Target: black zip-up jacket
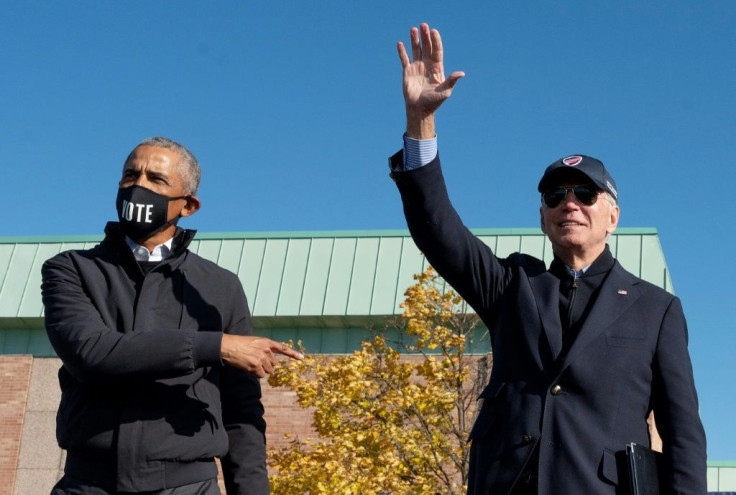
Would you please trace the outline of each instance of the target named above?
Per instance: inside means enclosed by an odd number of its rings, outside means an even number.
[[[133,492],[160,490],[214,478],[217,474],[214,457],[221,457],[228,495],[269,494],[265,457],[265,426],[259,380],[243,371],[222,365],[220,354],[222,333],[252,335],[251,319],[242,286],[236,275],[187,250],[196,231],[177,229],[172,254],[145,274],[134,258],[118,224],[110,221],[105,230],[106,238],[93,249],[62,252],[44,263],[42,270],[42,291],[48,337],[63,364],[59,372],[62,397],[57,416],[57,438],[61,447],[67,450],[66,473],[78,479],[94,482],[118,491]]]

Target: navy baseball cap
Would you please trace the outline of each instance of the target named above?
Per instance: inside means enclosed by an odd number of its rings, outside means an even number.
[[[618,196],[616,183],[601,161],[589,156],[583,155],[571,155],[558,160],[547,167],[538,185],[538,192],[544,192],[560,184],[555,182],[560,176],[568,174],[572,169],[585,177],[602,190],[608,192],[617,202]]]

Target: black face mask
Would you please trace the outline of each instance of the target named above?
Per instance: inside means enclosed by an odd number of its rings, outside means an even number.
[[[119,220],[125,234],[133,240],[140,241],[147,239],[153,235],[178,221],[179,215],[170,220],[167,219],[169,201],[187,198],[189,196],[170,197],[162,195],[138,185],[118,189],[116,204]]]

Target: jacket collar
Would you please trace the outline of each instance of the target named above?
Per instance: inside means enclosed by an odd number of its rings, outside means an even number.
[[[571,280],[571,276],[566,266],[559,258],[555,257],[552,262],[548,271],[536,276],[530,277],[529,282],[533,291],[543,332],[549,345],[552,360],[556,360],[562,350],[562,331],[559,307],[560,280],[566,281]],[[584,273],[582,277],[589,277],[613,271],[618,266],[623,273],[628,273],[620,267],[613,257],[607,244],[605,249]],[[590,326],[589,322],[597,315],[599,311],[591,311],[581,331],[571,349],[576,347],[585,329]],[[528,342],[531,348],[537,348],[538,334],[527,333]],[[599,306],[602,301],[595,301],[594,308]],[[540,355],[539,359],[541,368],[544,356]],[[606,279],[601,286],[601,291],[606,285]]]
[[[615,261],[610,251],[608,244],[607,243],[603,251],[585,271],[582,277],[588,277],[601,274],[610,271],[614,265]],[[550,266],[549,271],[559,279],[564,280],[572,276],[568,268],[556,254]]]
[[[110,221],[106,225],[104,231],[106,236],[102,244],[117,252],[130,251],[125,235],[119,222]],[[183,229],[177,226],[173,239],[172,250],[169,257],[172,258],[182,254],[188,247],[198,231],[189,229]]]

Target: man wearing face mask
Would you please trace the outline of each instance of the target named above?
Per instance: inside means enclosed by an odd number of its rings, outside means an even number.
[[[220,457],[228,495],[264,495],[269,493],[265,456],[265,426],[258,379],[270,373],[276,364],[276,353],[300,360],[303,356],[284,344],[252,335],[251,319],[243,289],[236,276],[186,249],[196,232],[177,227],[178,219],[195,214],[201,206],[196,194],[201,173],[196,158],[183,146],[166,138],[151,138],[138,145],[125,161],[116,202],[119,221],[107,224],[103,242],[89,250],[64,252],[48,260],[42,268],[42,288],[47,334],[62,363],[59,375],[62,397],[57,416],[57,440],[67,453],[64,475],[54,488],[52,495],[139,493],[170,495],[218,495],[216,457]]]
[[[541,193],[540,222],[555,257],[548,268],[542,260],[518,252],[502,259],[465,227],[449,199],[437,150],[435,114],[464,74],[458,71],[444,76],[442,41],[439,32],[424,24],[410,31],[412,61],[402,42],[397,45],[403,72],[403,86],[407,121],[403,150],[390,158],[391,176],[398,186],[411,236],[432,265],[476,311],[489,330],[493,353],[493,367],[488,385],[481,394],[482,404],[470,434],[471,448],[468,478],[468,495],[617,495],[629,493],[621,454],[629,443],[650,446],[647,419],[652,411],[662,440],[659,486],[660,494],[704,495],[706,491],[706,438],[698,412],[698,402],[687,344],[688,332],[679,298],[628,273],[611,254],[606,241],[617,225],[620,211],[616,183],[602,162],[587,155],[572,155],[553,162],[543,173],[536,190]],[[506,184],[490,184],[489,196]]]

